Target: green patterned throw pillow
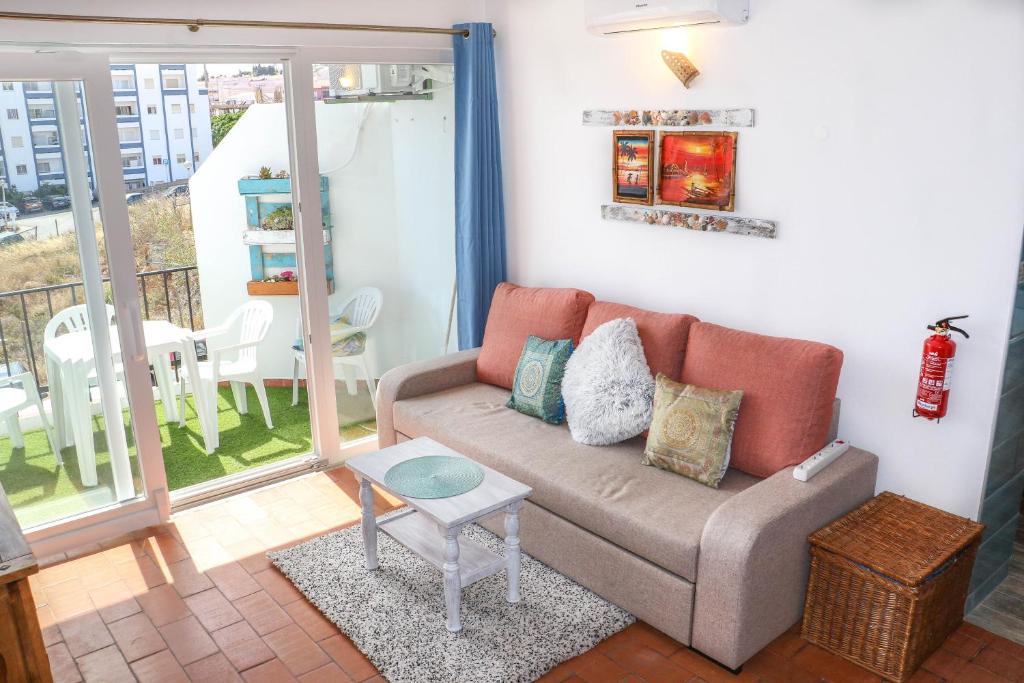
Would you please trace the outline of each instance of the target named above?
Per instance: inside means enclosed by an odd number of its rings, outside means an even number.
[[[514,375],[512,395],[506,405],[524,414],[537,417],[551,424],[561,424],[565,417],[565,408],[561,392],[561,385],[566,364],[573,350],[572,340],[547,340],[531,335],[526,342]]]
[[[656,380],[653,408],[653,418],[641,463],[677,473],[717,489],[728,468],[731,450],[731,442],[743,392],[706,389],[673,381],[659,373]]]

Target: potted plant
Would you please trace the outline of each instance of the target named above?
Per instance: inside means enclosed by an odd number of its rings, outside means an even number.
[[[294,219],[291,205],[283,205],[274,209],[265,216],[263,218],[260,223],[260,229],[273,231],[288,230],[294,230]]]
[[[298,295],[298,284],[297,277],[294,271],[286,270],[278,274],[266,277],[261,280],[251,281],[247,283],[247,293],[251,295],[264,296],[289,295]]]

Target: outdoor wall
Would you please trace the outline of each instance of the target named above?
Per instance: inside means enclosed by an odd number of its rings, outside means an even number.
[[[582,0],[519,0],[486,3],[497,32],[511,278],[523,284],[582,287],[603,298],[666,311],[689,312],[706,320],[763,333],[821,340],[843,349],[841,436],[880,455],[879,486],[975,518],[979,509],[1006,346],[1024,222],[1024,127],[1024,6],[1016,0],[902,2],[790,0],[752,0],[749,25],[600,37],[585,32]],[[586,108],[667,109],[749,107],[756,109],[756,127],[739,131],[736,215],[777,220],[780,233],[775,241],[602,221],[599,206],[610,201],[610,128],[582,127],[581,112]],[[971,339],[959,345],[950,416],[939,424],[910,418],[925,324],[947,315],[964,314]],[[677,48],[680,36],[702,74],[687,91],[660,61],[662,47]]]
[[[453,141],[450,123],[452,103],[451,95],[442,94],[432,102],[418,101],[396,105],[380,103],[370,104],[355,153],[356,132],[367,104],[316,104],[319,168],[329,179],[336,289],[329,302],[336,308],[359,286],[376,286],[384,293],[384,306],[372,334],[377,349],[370,360],[377,376],[390,367],[440,353],[454,269],[453,218]],[[205,324],[216,325],[250,298],[244,286],[250,276],[248,249],[241,241],[245,222],[244,201],[237,191],[237,178],[254,173],[264,164],[276,171],[288,167],[284,104],[253,105],[189,181]],[[260,351],[260,364],[267,378],[291,378],[298,297],[264,297],[274,306],[275,322]]]

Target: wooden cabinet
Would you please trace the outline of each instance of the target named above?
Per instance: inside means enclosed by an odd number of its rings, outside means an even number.
[[[0,681],[12,683],[19,682],[52,682],[49,664],[28,580],[29,576],[38,572],[38,565],[26,542],[4,492],[0,486]]]

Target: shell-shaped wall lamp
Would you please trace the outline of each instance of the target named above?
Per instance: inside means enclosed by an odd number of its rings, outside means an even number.
[[[691,83],[700,73],[696,67],[689,59],[686,55],[680,52],[674,52],[667,50],[662,50],[661,55],[664,62],[685,87],[689,88]]]

